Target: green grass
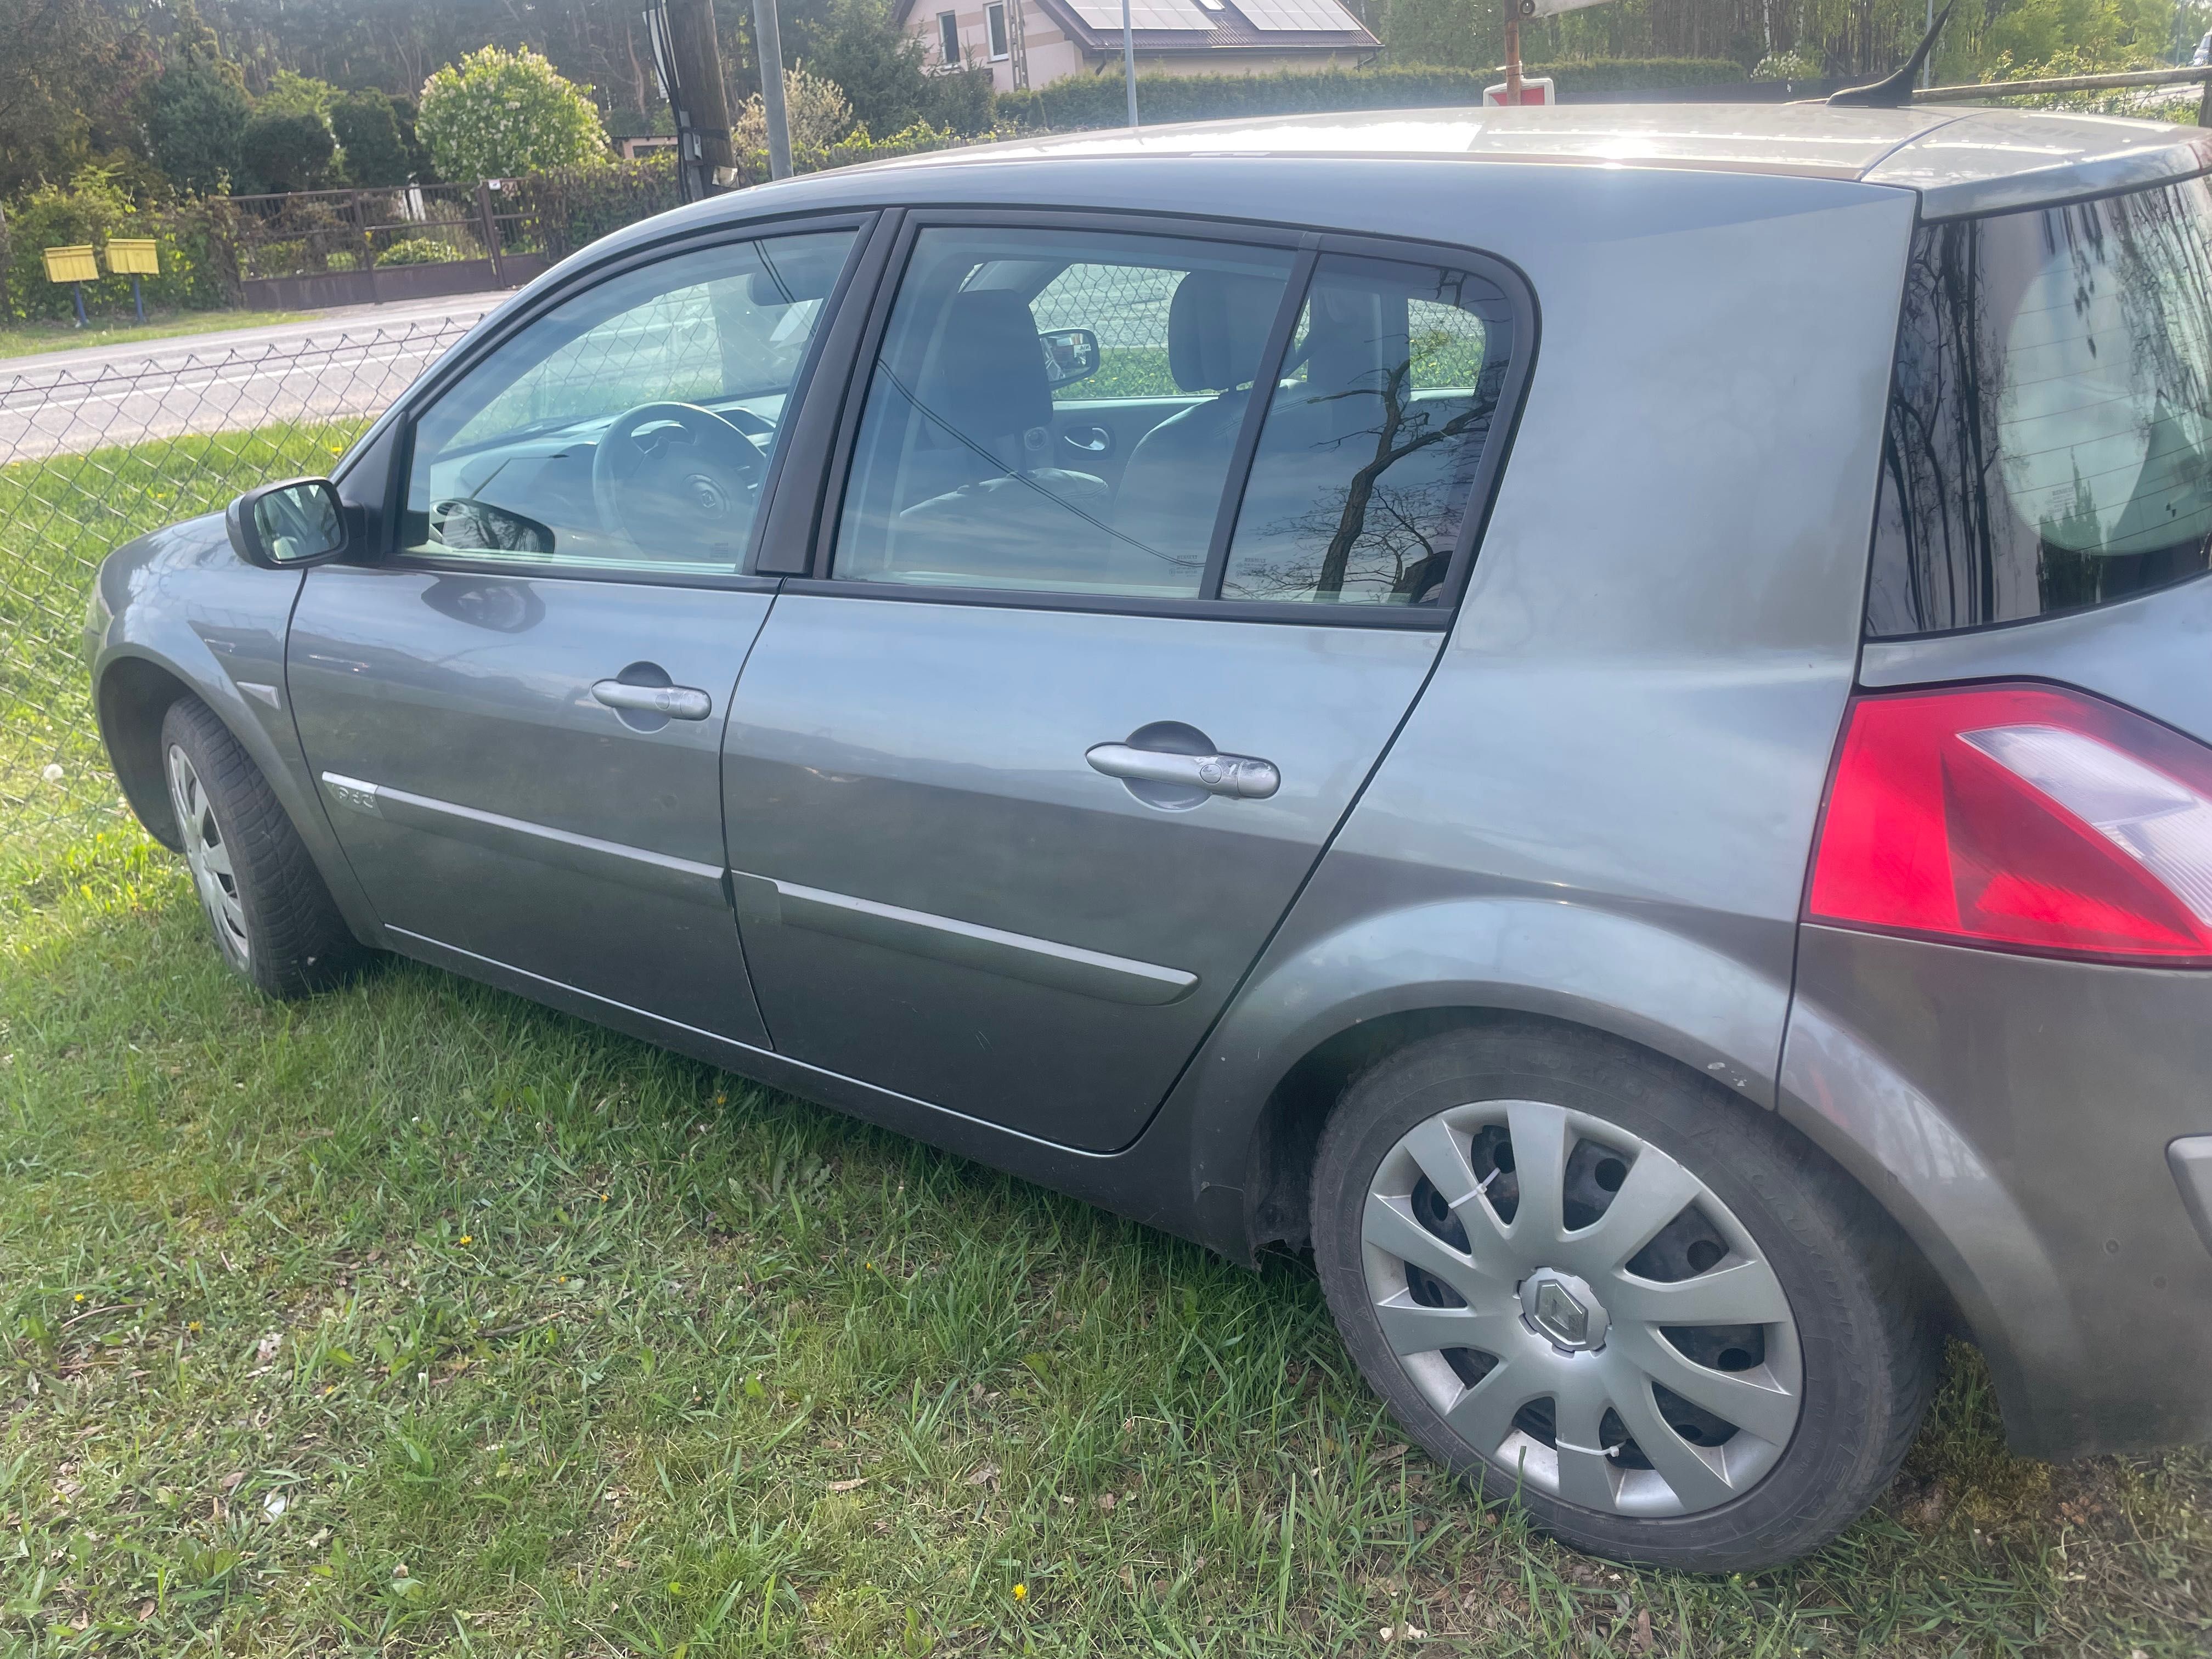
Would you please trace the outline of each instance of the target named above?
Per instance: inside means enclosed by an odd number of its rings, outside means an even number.
[[[0,972],[0,1629],[20,1651],[204,1652],[1342,1654],[1408,1620],[1439,1650],[1504,1654],[2090,1653],[2200,1659],[2212,1637],[2212,1464],[2201,1452],[2052,1470],[2002,1451],[1980,1365],[1966,1349],[1892,1501],[1821,1556],[1785,1571],[1722,1581],[1604,1567],[1529,1535],[1510,1506],[1485,1510],[1401,1441],[1346,1363],[1310,1271],[1283,1260],[1255,1276],[1134,1224],[431,969],[386,963],[346,990],[294,1007],[260,1001],[221,970],[178,866],[137,836],[112,830],[106,845],[9,870]]]
[[[1309,1268],[1283,1259],[1255,1275],[1132,1224],[503,995],[396,961],[305,1005],[261,1001],[222,970],[179,864],[118,817],[85,720],[72,636],[91,560],[111,543],[343,443],[319,429],[204,440],[0,470],[0,1654],[1311,1654],[1376,1650],[1384,1626],[1422,1628],[1430,1650],[1499,1655],[2068,1654],[2200,1659],[2212,1644],[2212,1458],[2203,1450],[2054,1469],[2005,1453],[1979,1361],[1963,1347],[1899,1488],[1837,1546],[1787,1571],[1720,1580],[1607,1568],[1531,1536],[1510,1505],[1485,1510],[1401,1441],[1346,1364]],[[52,752],[69,759],[51,798],[37,767]]]
[[[309,313],[269,311],[156,313],[143,325],[132,319],[94,317],[81,330],[66,322],[33,321],[0,329],[0,359],[82,348],[264,326],[303,319]]]

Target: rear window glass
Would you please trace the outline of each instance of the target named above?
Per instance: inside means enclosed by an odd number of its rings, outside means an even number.
[[[2203,179],[2071,205],[1923,227],[1911,258],[1886,441],[1868,610],[1868,632],[1881,636],[1960,630],[2107,603],[2205,571],[2212,529],[2212,198]]]

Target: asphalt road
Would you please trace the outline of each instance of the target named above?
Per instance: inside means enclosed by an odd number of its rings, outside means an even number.
[[[0,463],[73,453],[163,437],[378,413],[483,315],[509,296],[489,292],[407,304],[344,308],[295,323],[39,355],[0,362]]]

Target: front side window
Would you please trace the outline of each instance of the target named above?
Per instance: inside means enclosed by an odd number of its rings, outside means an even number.
[[[420,418],[412,445],[402,548],[416,555],[636,572],[735,572],[741,563],[793,389],[855,233],[840,230],[723,246],[678,255],[599,283],[539,318],[489,354]]]
[[[1969,629],[2110,602],[2205,571],[2212,533],[2212,186],[2200,179],[2093,202],[1926,226],[1918,231],[1910,264],[1884,454],[1867,619],[1870,635],[1890,636]]]

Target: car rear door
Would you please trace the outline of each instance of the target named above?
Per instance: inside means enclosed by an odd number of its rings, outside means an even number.
[[[749,990],[724,878],[719,752],[732,687],[774,596],[775,580],[743,574],[763,502],[786,483],[811,496],[820,472],[793,483],[778,473],[792,447],[784,442],[868,224],[848,217],[634,262],[568,296],[514,333],[414,413],[396,546],[377,559],[309,572],[289,632],[286,680],[302,741],[345,851],[394,941],[414,953],[527,989],[548,988],[757,1047],[767,1041]]]
[[[1471,255],[1374,258],[1375,250],[1163,222],[951,214],[918,216],[904,230],[902,278],[872,327],[813,558],[781,594],[747,664],[726,738],[723,789],[735,899],[757,995],[775,1047],[794,1059],[1066,1146],[1109,1150],[1136,1135],[1273,928],[1418,693],[1447,626],[1525,363],[1528,313],[1508,276]],[[1121,396],[1143,410],[1115,478],[1073,465],[1055,405]],[[1036,332],[1089,325],[1102,337],[1103,365],[1091,384],[1048,386]],[[1100,301],[1100,316],[1077,315],[1071,272]]]

